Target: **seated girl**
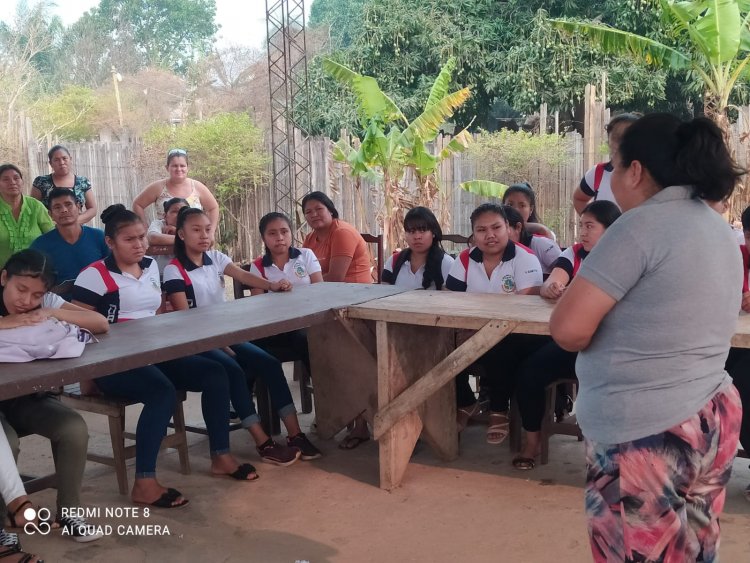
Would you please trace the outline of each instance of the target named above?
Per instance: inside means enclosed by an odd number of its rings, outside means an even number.
[[[319,458],[321,454],[300,429],[295,406],[280,361],[250,342],[233,345],[227,350],[213,350],[202,355],[222,364],[229,375],[231,401],[235,411],[254,439],[259,454],[264,461],[283,466],[292,464],[299,458],[309,460]],[[164,286],[169,300],[175,310],[184,310],[191,308],[209,307],[225,301],[223,276],[227,275],[246,285],[267,290],[282,291],[291,289],[291,283],[285,278],[271,282],[246,271],[233,264],[231,258],[216,250],[210,250],[212,240],[210,219],[201,209],[183,208],[178,215],[175,243],[175,258],[164,270]],[[250,394],[256,377],[262,378],[268,387],[273,405],[288,430],[287,446],[276,444],[263,430]]]
[[[82,519],[63,517],[65,509],[81,506],[80,493],[87,455],[88,431],[86,423],[78,413],[46,393],[36,393],[0,402],[0,422],[16,456],[19,450],[19,434],[37,434],[48,438],[51,443],[57,477],[57,515],[55,523],[78,542],[94,541],[104,535],[89,526]],[[94,333],[106,333],[109,327],[103,316],[66,302],[59,296],[49,292],[54,283],[56,275],[45,255],[30,249],[13,254],[4,266],[0,275],[0,330],[38,324],[51,317],[77,325]],[[16,512],[10,512],[11,522],[23,525],[24,519]],[[0,516],[5,516],[6,508],[3,504],[0,509]]]
[[[553,232],[540,222],[536,210],[536,199],[535,194],[530,184],[524,182],[522,183],[514,184],[507,188],[503,195],[502,204],[515,208],[521,215],[526,226],[527,231],[532,234],[538,234],[556,240],[556,236]]]
[[[542,270],[538,259],[531,251],[510,239],[510,227],[503,207],[489,203],[478,206],[472,213],[470,218],[475,248],[463,250],[454,262],[446,282],[447,289],[454,291],[500,294],[538,294],[542,283]],[[547,337],[511,333],[477,362],[486,371],[484,379],[489,389],[491,415],[487,435],[487,443],[500,445],[507,437],[509,429],[508,408],[514,385],[515,372],[519,363]],[[480,409],[469,384],[468,373],[464,372],[457,377],[458,426],[461,430]],[[502,373],[498,373],[498,366],[503,366]]]
[[[453,264],[453,258],[444,251],[441,244],[442,236],[442,230],[434,214],[428,209],[424,207],[416,207],[409,210],[405,216],[403,224],[408,248],[394,254],[386,261],[382,275],[382,282],[388,284],[414,289],[442,289]]]
[[[536,255],[540,262],[544,275],[549,274],[552,269],[553,265],[561,253],[561,250],[555,241],[543,235],[531,235],[526,229],[526,224],[521,214],[515,208],[505,205],[504,209],[508,218],[510,229],[510,237],[514,242],[519,243],[527,247]]]
[[[229,378],[221,364],[204,357],[193,355],[98,378],[94,381],[102,393],[143,403],[136,431],[136,474],[131,496],[133,502],[164,508],[174,508],[186,505],[188,501],[178,490],[162,486],[156,478],[156,459],[176,404],[176,389],[202,393],[201,406],[209,437],[212,474],[232,477],[239,480],[253,480],[258,477],[251,464],[239,464],[230,452],[229,439]],[[73,303],[90,310],[100,311],[112,323],[154,317],[161,304],[160,275],[155,261],[147,255],[146,226],[136,214],[117,203],[104,210],[100,218],[105,225],[105,240],[111,251],[111,256],[84,269],[74,283]]]
[[[163,219],[156,219],[152,221],[148,228],[147,235],[148,242],[150,246],[159,246],[172,247],[175,241],[176,223],[177,214],[181,208],[190,206],[188,202],[185,198],[175,197],[168,200],[163,203],[164,216]],[[154,257],[158,265],[161,273],[168,263],[174,258],[174,254],[163,254]]]
[[[545,408],[545,387],[559,379],[575,379],[575,364],[578,353],[565,351],[552,340],[542,347],[524,362],[519,371],[518,385],[516,391],[523,427],[526,431],[526,441],[521,452],[513,461],[515,469],[528,470],[535,468],[535,461],[541,450],[541,426]],[[580,242],[565,250],[555,264],[551,274],[542,286],[541,295],[548,299],[558,299],[575,276],[582,262],[597,243],[608,227],[620,216],[621,212],[615,203],[607,200],[598,200],[589,204],[583,209],[579,223],[579,234]]]

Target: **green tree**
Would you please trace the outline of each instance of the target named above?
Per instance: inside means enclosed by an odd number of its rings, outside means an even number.
[[[92,90],[81,86],[67,86],[59,93],[45,96],[37,100],[30,109],[34,131],[39,139],[54,136],[64,140],[77,141],[92,138],[97,132],[92,119],[97,102],[95,94]]]
[[[552,19],[552,24],[565,31],[584,35],[606,52],[628,56],[637,61],[676,72],[694,74],[703,88],[704,113],[718,124],[727,135],[728,125],[727,109],[732,95],[738,82],[747,82],[748,71],[747,65],[750,60],[750,3],[746,0],[696,0],[688,1],[660,0],[666,41],[660,41],[645,36],[593,22],[576,22]]]
[[[215,22],[216,8],[214,0],[152,0],[145,2],[138,0],[101,0],[99,5],[81,19],[92,18],[96,28],[112,40],[108,57],[120,70],[131,72],[146,66],[158,66],[180,73],[185,73],[190,64],[199,56],[209,53],[212,44],[212,40],[218,28]],[[134,53],[138,56],[139,68],[129,68],[132,63],[129,59]],[[118,65],[121,60],[124,64]]]

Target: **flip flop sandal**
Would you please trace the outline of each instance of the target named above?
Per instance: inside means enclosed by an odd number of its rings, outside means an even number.
[[[338,448],[345,450],[352,450],[356,448],[363,443],[369,441],[371,437],[348,436],[339,444]]]
[[[214,474],[214,476],[219,477],[230,477],[237,480],[242,481],[246,481],[251,482],[259,479],[259,475],[256,473],[256,469],[252,464],[246,463],[238,466],[237,470],[232,473],[228,474]],[[248,477],[251,473],[255,473],[255,477],[248,479]]]
[[[535,467],[535,460],[534,458],[518,456],[512,460],[512,464],[515,469],[520,470],[533,470]]]
[[[509,420],[507,415],[491,414],[490,417],[490,423],[500,418],[501,422],[494,424],[490,424],[487,429],[487,436],[486,440],[488,444],[495,445],[501,444],[506,439],[509,434]]]
[[[167,491],[162,494],[159,499],[151,503],[141,502],[135,504],[145,504],[153,507],[162,508],[181,508],[189,503],[189,499],[183,499],[183,501],[177,504],[173,503],[183,494],[173,488],[168,488]]]
[[[29,506],[33,508],[33,504],[30,499],[26,499],[14,512],[7,508],[7,513],[11,529],[12,528],[18,528],[23,527],[16,524],[16,518],[19,514],[23,516],[24,507]]]

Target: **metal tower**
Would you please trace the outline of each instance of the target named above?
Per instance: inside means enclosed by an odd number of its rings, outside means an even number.
[[[306,52],[305,25],[305,0],[266,0],[267,44],[271,117],[271,134],[273,165],[272,192],[276,208],[287,213],[293,222],[293,229],[298,230],[302,222],[297,200],[311,190],[311,178],[309,130],[308,74]]]

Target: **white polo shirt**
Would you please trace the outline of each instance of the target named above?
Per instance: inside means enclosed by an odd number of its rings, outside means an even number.
[[[257,259],[251,264],[249,272],[265,279],[272,283],[287,279],[292,285],[305,285],[311,283],[310,275],[321,271],[320,263],[312,250],[305,248],[290,247],[288,260],[282,270],[274,264],[270,256],[265,255]]]
[[[534,234],[531,238],[528,246],[539,260],[542,267],[543,274],[550,274],[555,262],[562,252],[560,248],[555,241],[542,235]]]
[[[42,302],[42,307],[44,308],[59,309],[67,302],[58,295],[50,292],[44,294]]]
[[[190,308],[209,306],[215,304],[225,302],[225,292],[224,269],[233,262],[230,257],[216,250],[209,250],[203,254],[203,266],[197,266],[191,262],[181,263],[178,258],[174,258],[164,269],[164,289],[168,295],[175,293],[185,292]]]
[[[610,201],[618,205],[611,188],[611,179],[613,168],[611,162],[607,162],[604,167],[602,177],[597,191],[595,188],[596,165],[587,170],[580,183],[580,187],[583,192],[597,201]]]
[[[422,289],[422,285],[425,268],[423,264],[416,272],[412,272],[410,261],[406,260],[402,265],[395,280],[393,280],[393,267],[394,255],[391,255],[386,261],[382,275],[382,282],[409,289]],[[441,268],[444,284],[452,267],[454,260],[449,254],[445,253],[442,260]],[[428,289],[435,289],[434,281]]]
[[[76,278],[73,290],[72,299],[93,307],[107,318],[110,323],[154,316],[161,303],[161,290],[159,270],[156,261],[149,257],[144,257],[139,264],[143,271],[140,277],[136,278],[129,273],[120,271],[113,256],[110,256],[87,267]]]
[[[583,261],[590,252],[585,251],[582,244],[578,243],[565,249],[555,263],[553,268],[560,268],[568,274],[571,281],[575,276]]]
[[[501,262],[494,269],[488,279],[483,262],[483,252],[477,247],[470,250],[464,250],[454,262],[446,282],[446,288],[453,291],[462,291],[476,293],[489,293],[512,294],[533,287],[540,287],[543,282],[542,270],[538,259],[528,248],[516,243],[509,241],[503,254]],[[468,263],[468,268],[464,268],[464,262]]]

